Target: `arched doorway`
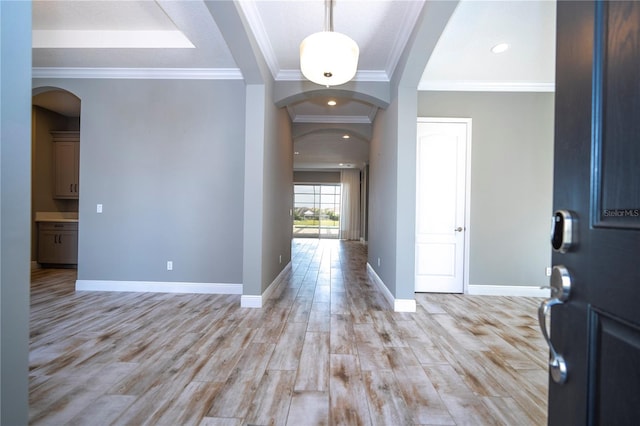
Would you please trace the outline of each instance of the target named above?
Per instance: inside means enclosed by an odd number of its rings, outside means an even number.
[[[276,100],[277,105],[286,107],[292,122],[294,187],[293,214],[293,237],[332,238],[367,241],[368,203],[367,194],[368,182],[369,146],[373,132],[373,125],[377,112],[389,106],[388,102],[378,97],[376,93],[360,92],[354,90],[330,88],[319,90],[314,89],[296,93],[294,89],[287,91],[287,87],[281,86],[282,99]]]
[[[31,257],[32,266],[61,267],[73,267],[77,265],[77,243],[78,211],[80,188],[79,179],[80,119],[81,101],[77,96],[63,89],[49,87],[33,89],[32,108],[32,225]]]

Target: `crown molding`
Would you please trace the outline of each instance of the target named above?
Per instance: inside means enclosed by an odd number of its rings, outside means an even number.
[[[343,116],[321,115],[297,115],[292,119],[293,123],[324,123],[343,124],[347,123],[350,124],[371,124],[371,119],[367,116]]]
[[[258,45],[271,72],[272,76],[277,76],[280,72],[280,67],[278,61],[262,20],[255,1],[240,1],[239,5],[252,31]]]
[[[551,82],[520,82],[476,81],[435,80],[434,80],[428,80],[419,82],[418,91],[475,91],[498,92],[555,92],[555,83]]]
[[[368,115],[369,121],[371,123],[373,123],[379,108],[376,106],[372,106]]]
[[[120,68],[96,68],[74,67],[34,67],[32,70],[32,78],[61,78],[84,79],[172,79],[215,80],[239,80],[243,79],[241,71],[236,68]]]
[[[357,71],[357,73],[352,81],[371,82],[389,82],[389,75],[384,71],[365,70]],[[276,76],[275,81],[302,81],[306,80],[299,69],[290,69],[286,70],[280,70]]]
[[[424,2],[409,2],[403,20],[405,23],[399,30],[389,55],[385,69],[388,76],[392,76],[411,35],[411,32],[414,28],[423,6],[424,6]],[[387,81],[390,79],[387,76]]]
[[[279,70],[277,74],[275,74],[275,81],[302,81],[306,80],[299,69],[289,69],[287,70]]]
[[[371,82],[390,82],[389,74],[383,70],[379,71],[375,70],[362,70],[357,72],[354,81]]]

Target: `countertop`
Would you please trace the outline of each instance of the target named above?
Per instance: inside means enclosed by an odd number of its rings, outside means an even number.
[[[78,222],[78,212],[36,212],[35,219],[36,222]]]

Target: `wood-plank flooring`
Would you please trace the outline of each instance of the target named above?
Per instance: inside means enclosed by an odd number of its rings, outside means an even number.
[[[366,245],[332,240],[294,239],[292,267],[262,309],[241,308],[239,295],[195,295],[134,293],[74,292],[75,270],[35,270],[32,277],[30,356],[30,424],[40,425],[386,425],[546,425],[547,376],[546,367],[547,351],[536,324],[536,310],[540,299],[436,294],[417,294],[417,313],[393,313],[366,273]]]

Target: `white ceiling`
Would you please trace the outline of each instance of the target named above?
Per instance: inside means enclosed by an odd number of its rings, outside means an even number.
[[[553,91],[555,78],[555,1],[463,1],[455,10],[436,47],[423,74],[419,88],[423,90],[448,90]],[[490,48],[504,41],[511,46],[506,52],[499,54],[492,53]]]
[[[310,34],[324,29],[324,0],[243,0],[233,3],[241,17],[237,25],[230,25],[220,12],[221,4],[199,0],[132,0],[69,1],[47,0],[33,2],[34,76],[166,78],[242,78],[239,54],[234,42],[251,32],[276,81],[304,80],[299,71],[299,43]],[[555,1],[477,1],[467,0],[459,3],[429,61],[419,85],[419,90],[487,90],[552,91],[554,83],[555,31]],[[368,161],[368,137],[378,107],[363,101],[342,98],[334,108],[326,105],[329,98],[315,97],[286,106],[294,124],[294,160],[296,169],[359,167]],[[335,0],[334,29],[353,38],[361,48],[356,81],[389,82],[425,0]],[[508,42],[512,48],[498,56],[488,50],[498,42]],[[190,47],[141,47],[150,44],[183,42],[185,38]],[[41,106],[56,110],[56,95],[38,100]],[[351,139],[341,139],[347,133],[351,133]]]
[[[387,80],[397,63],[400,54],[407,41],[424,1],[409,1],[377,0],[373,1],[337,0],[334,7],[334,30],[345,34],[357,42],[360,50],[357,78]],[[324,30],[324,1],[246,1],[240,2],[275,78],[281,80],[302,79],[299,69],[299,45],[309,34]]]

